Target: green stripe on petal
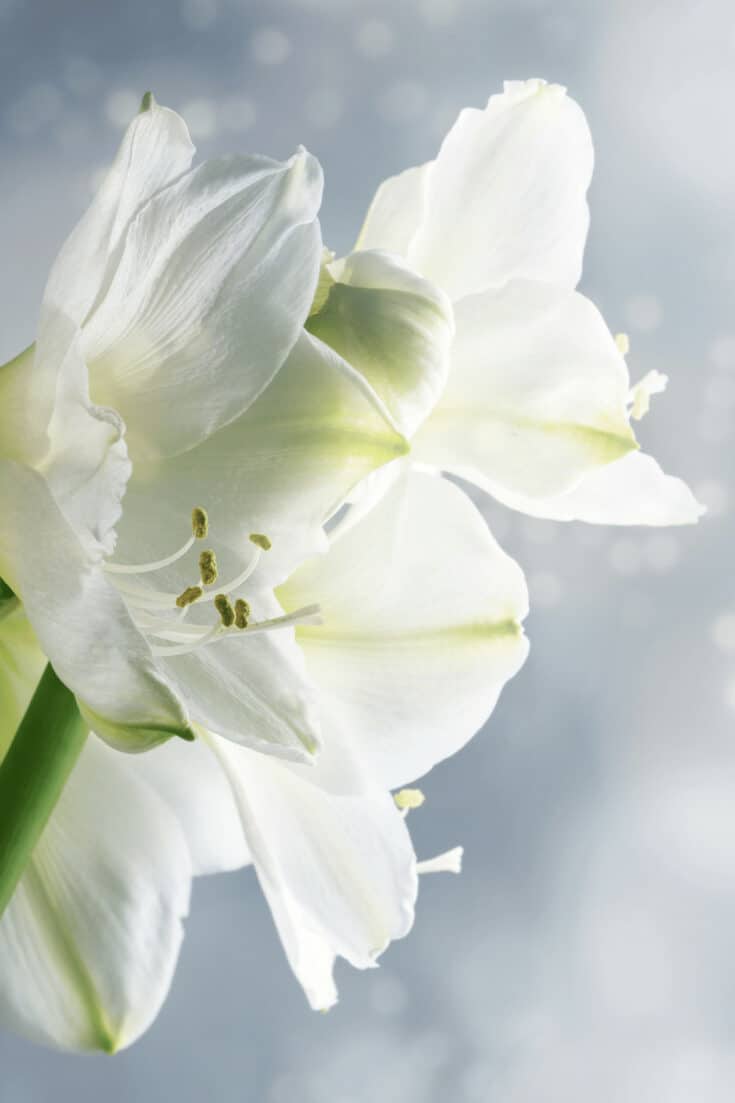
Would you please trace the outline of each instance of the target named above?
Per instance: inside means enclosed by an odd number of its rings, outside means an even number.
[[[118,1049],[115,1033],[104,1012],[93,980],[76,943],[65,916],[52,896],[52,889],[40,871],[41,861],[31,862],[24,877],[24,891],[28,906],[33,912],[45,945],[46,953],[59,971],[63,982],[74,991],[82,1007],[87,1020],[89,1048],[112,1054]]]
[[[89,739],[36,849],[33,859],[0,921],[0,1025],[45,1045],[69,1050],[114,1052],[130,1044],[151,1024],[168,992],[183,934],[182,921],[188,910],[192,860],[175,816],[160,797],[130,767],[130,759],[107,748],[99,740]]]
[[[639,447],[629,424],[627,403],[629,380],[624,359],[594,304],[579,294],[539,282],[518,279],[499,289],[468,297],[455,304],[456,331],[449,382],[437,406],[414,440],[415,458],[466,477],[491,492],[511,492],[542,498],[567,491],[589,472],[622,458]]]
[[[477,509],[458,487],[436,476],[414,472],[398,480],[381,501],[352,527],[338,528],[328,555],[304,565],[277,593],[286,608],[300,604],[307,593],[320,603],[324,626],[298,628],[297,636],[306,657],[307,669],[319,693],[324,749],[313,773],[333,789],[349,792],[360,784],[348,762],[358,760],[374,786],[394,789],[408,784],[465,744],[489,717],[505,682],[519,670],[529,649],[521,625],[527,611],[527,593],[521,569],[498,547]]]

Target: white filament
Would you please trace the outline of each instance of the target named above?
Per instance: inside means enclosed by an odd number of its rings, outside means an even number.
[[[130,604],[143,609],[147,607],[168,608],[175,605],[178,594],[169,592],[148,589],[130,582],[116,579],[115,584],[120,592],[124,595]],[[240,574],[228,582],[218,587],[219,592],[233,593],[250,578],[257,566],[262,553],[259,547],[255,547],[250,561]],[[165,566],[181,557],[178,552],[167,561],[159,561]],[[150,564],[145,566],[146,570],[160,569],[156,565]]]
[[[128,603],[143,609],[147,608],[170,609],[174,611],[176,605],[177,593],[167,592],[149,589],[115,579],[114,583],[116,587],[124,596]]]
[[[253,556],[250,562],[240,574],[227,583],[220,586],[219,589],[223,592],[230,594],[237,590],[244,582],[248,580],[256,568],[262,554],[260,547],[254,546],[254,551]]]
[[[177,601],[182,595],[142,586],[119,576],[142,575],[169,567],[187,554],[195,543],[196,536],[192,535],[177,551],[159,560],[138,564],[106,563],[105,570],[115,576],[114,583],[130,608],[137,626],[146,637],[155,641],[150,648],[154,656],[169,657],[187,654],[234,634],[240,636],[279,629],[301,624],[322,624],[319,605],[309,605],[290,613],[248,624],[243,629],[234,625],[226,626],[220,621],[211,626],[183,623],[191,604],[178,608]],[[232,595],[252,576],[264,551],[256,541],[247,564],[237,576],[217,588],[220,593]]]
[[[192,626],[184,631],[180,629],[163,630],[151,632],[158,638],[173,641],[173,646],[153,645],[151,649],[154,655],[170,657],[190,653],[204,646],[233,635],[240,636],[292,626],[298,624],[321,624],[320,606],[316,605],[309,605],[291,613],[259,622],[255,622],[242,629],[232,626],[226,629],[221,623],[210,629],[196,629]]]
[[[110,563],[105,563],[105,570],[111,573],[122,574],[144,574],[162,569],[176,562],[188,552],[195,543],[196,538],[193,534],[177,551],[162,559],[138,565],[133,565]]]
[[[463,847],[458,846],[431,859],[417,862],[416,867],[418,873],[422,874],[446,872],[460,874],[462,866]]]

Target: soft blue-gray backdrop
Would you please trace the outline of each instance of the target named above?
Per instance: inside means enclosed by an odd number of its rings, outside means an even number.
[[[326,1016],[310,1013],[288,970],[252,873],[221,877],[197,885],[181,962],[168,1003],[148,1035],[130,1051],[113,1058],[69,1058],[0,1036],[1,1103],[176,1100],[180,1103],[440,1103],[730,1103],[735,1075],[735,595],[732,548],[732,417],[735,410],[735,179],[735,10],[726,0],[128,0],[0,0],[0,358],[6,359],[31,340],[45,274],[59,244],[83,208],[144,89],[185,113],[202,154],[237,149],[286,155],[302,142],[319,155],[326,170],[324,237],[337,250],[351,245],[374,187],[386,175],[429,157],[461,106],[482,104],[504,79],[542,76],[565,84],[586,108],[595,137],[597,158],[584,285],[614,328],[630,332],[633,377],[655,367],[671,375],[670,387],[641,428],[642,441],[674,472],[688,477],[710,512],[697,530],[607,530],[533,522],[491,505],[486,512],[496,534],[527,570],[532,597],[530,661],[505,693],[487,731],[426,781],[427,804],[410,818],[419,851],[424,857],[460,842],[467,848],[464,875],[425,880],[414,933],[387,953],[379,970],[361,975],[340,967],[341,1004]]]

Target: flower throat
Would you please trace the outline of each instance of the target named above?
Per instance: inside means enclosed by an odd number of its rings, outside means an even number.
[[[182,546],[170,555],[158,560],[137,565],[106,563],[105,569],[125,601],[138,628],[147,639],[154,655],[164,657],[186,654],[233,635],[250,635],[306,623],[315,624],[321,623],[319,604],[308,605],[288,614],[260,621],[252,620],[249,602],[238,593],[255,571],[262,555],[271,549],[271,541],[263,534],[253,533],[248,537],[251,547],[247,562],[239,574],[224,584],[218,584],[219,575],[216,553],[212,548],[205,548],[198,556],[198,581],[187,586],[179,593],[162,591],[137,585],[129,580],[131,576],[153,574],[173,565],[188,554],[197,541],[205,540],[209,532],[208,515],[202,507],[194,507],[191,516],[191,534]],[[217,617],[210,626],[184,623],[190,608],[195,604],[210,605]]]

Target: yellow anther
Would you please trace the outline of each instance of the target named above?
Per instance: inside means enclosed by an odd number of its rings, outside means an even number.
[[[398,808],[402,810],[410,810],[419,808],[425,802],[425,795],[418,789],[413,789],[405,788],[394,794],[394,801]]]
[[[646,374],[629,392],[628,400],[630,404],[630,416],[635,420],[641,420],[649,411],[652,396],[663,392],[666,388],[668,381],[668,377],[654,369]]]
[[[252,543],[265,551],[271,550],[272,545],[270,540],[266,535],[254,533],[255,534],[250,534],[249,538]]]
[[[205,510],[200,507],[195,507],[192,511],[191,519],[192,521],[192,531],[194,536],[198,539],[202,539],[206,537],[208,533],[208,516]]]
[[[235,621],[235,612],[229,599],[225,594],[217,594],[214,599],[214,604],[219,614],[223,626],[227,628],[231,627]]]
[[[235,624],[238,629],[244,629],[248,627],[251,610],[248,602],[243,599],[237,599],[235,603]]]
[[[202,596],[203,592],[202,586],[188,586],[176,599],[176,606],[179,608],[184,608],[194,603]]]
[[[624,357],[628,355],[630,347],[630,341],[627,333],[620,333],[616,334],[614,340],[619,352]]]
[[[218,574],[217,564],[215,552],[210,549],[202,552],[199,557],[199,566],[200,576],[202,584],[206,586],[211,585],[217,580]]]

